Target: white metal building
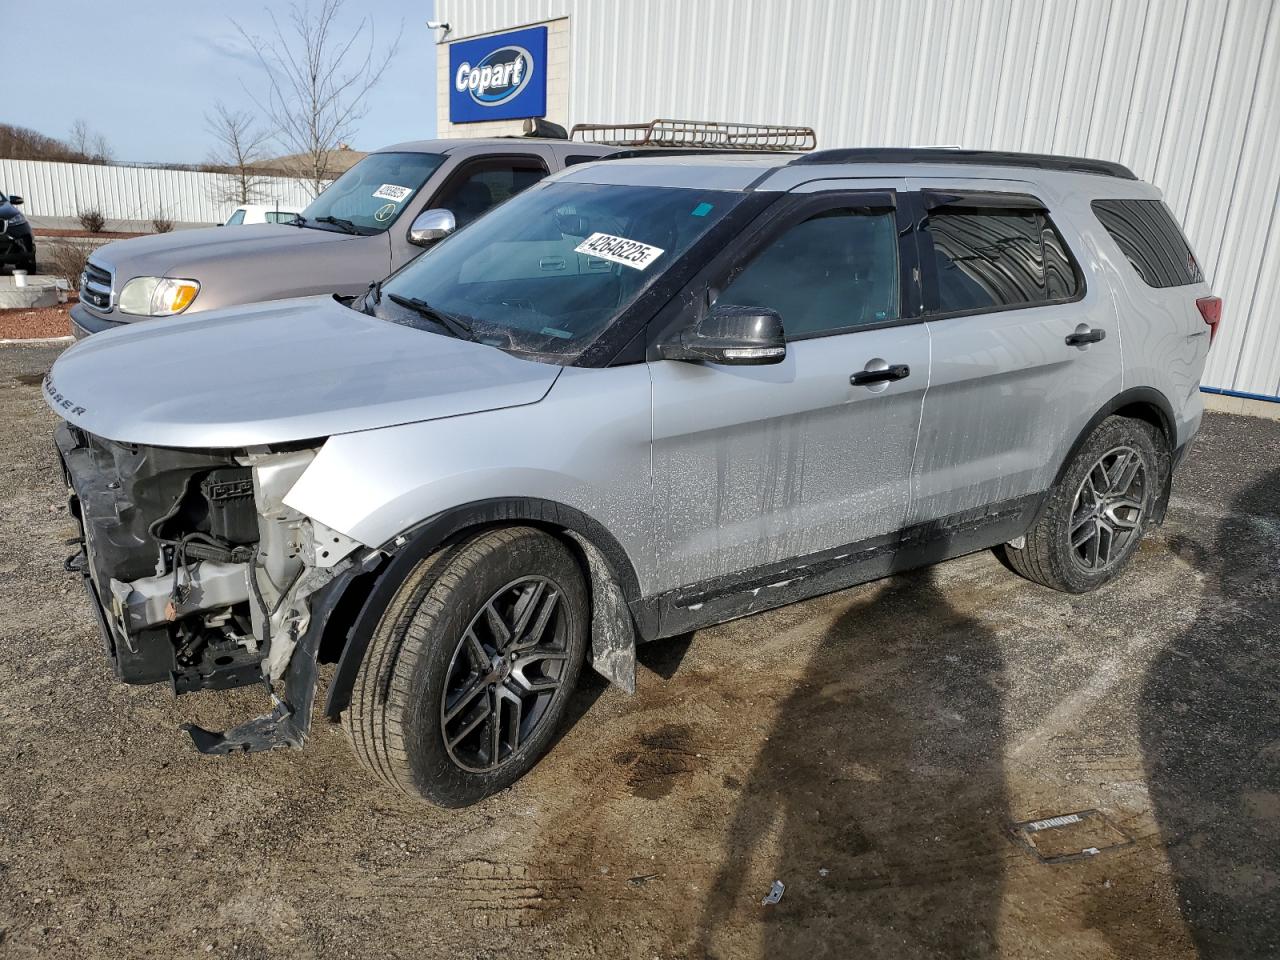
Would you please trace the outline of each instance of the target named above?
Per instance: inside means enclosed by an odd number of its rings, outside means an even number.
[[[1120,161],[1163,189],[1226,308],[1204,379],[1206,387],[1280,400],[1280,3],[1275,0],[626,0],[437,0],[437,19],[448,23],[438,59],[439,130],[444,137],[519,132],[521,121],[454,122],[460,112],[451,100],[467,38],[545,25],[545,117],[558,123],[648,120],[663,117],[807,124],[817,129],[820,147],[940,145],[1074,154]]]

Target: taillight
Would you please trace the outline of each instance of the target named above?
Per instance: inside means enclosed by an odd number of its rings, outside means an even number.
[[[1212,296],[1197,299],[1196,304],[1205,322],[1210,327],[1210,343],[1215,338],[1219,325],[1221,319],[1222,301],[1220,297]]]

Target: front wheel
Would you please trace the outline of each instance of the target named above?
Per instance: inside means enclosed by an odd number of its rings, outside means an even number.
[[[1027,532],[1022,548],[1004,547],[1005,557],[1014,570],[1025,577],[1054,589],[1077,594],[1094,590],[1118,576],[1128,563],[1141,540],[1164,479],[1169,459],[1159,453],[1163,439],[1151,425],[1132,418],[1113,416],[1103,421],[1082,445],[1058,483],[1051,490],[1037,523]]]
[[[485,532],[423,560],[408,576],[377,627],[357,677],[351,706],[342,718],[356,754],[364,766],[387,783],[445,807],[465,806],[504,788],[528,772],[549,747],[562,720],[584,658],[588,635],[588,601],[582,573],[571,551],[552,535],[529,527],[515,527]]]

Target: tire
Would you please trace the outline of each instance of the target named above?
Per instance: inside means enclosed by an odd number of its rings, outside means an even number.
[[[505,788],[529,771],[549,748],[562,721],[585,656],[589,624],[587,588],[574,554],[557,538],[528,526],[487,531],[426,558],[407,576],[375,630],[355,681],[350,709],[342,717],[356,757],[374,776],[406,793],[445,807],[464,807]],[[500,723],[493,724],[495,706]]]
[[[1005,560],[1021,576],[1056,590],[1075,594],[1093,591],[1117,577],[1129,562],[1147,528],[1151,512],[1165,480],[1169,459],[1163,435],[1147,422],[1114,415],[1102,421],[1077,452],[1059,481],[1051,490],[1036,522],[1026,534],[1023,547],[1004,546]]]

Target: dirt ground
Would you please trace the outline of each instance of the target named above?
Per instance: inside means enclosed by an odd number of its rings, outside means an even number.
[[[647,647],[633,698],[589,678],[577,698],[575,722],[533,774],[502,795],[463,811],[440,811],[385,792],[355,765],[340,730],[321,721],[307,750],[224,758],[198,757],[177,727],[186,720],[218,729],[266,708],[258,691],[172,697],[163,687],[123,687],[112,680],[79,585],[59,570],[69,526],[37,383],[53,348],[0,348],[0,434],[9,465],[0,478],[0,955],[17,958],[325,957],[922,958],[1280,957],[1280,684],[1274,648],[1280,616],[1280,424],[1213,414],[1178,482],[1169,522],[1149,537],[1123,580],[1090,597],[1060,596],[1020,580],[985,553]],[[1045,864],[1012,838],[1010,824],[1088,810],[1100,814],[1036,836],[1047,854],[1100,848],[1080,860]],[[779,904],[760,904],[775,878],[786,885]]]

